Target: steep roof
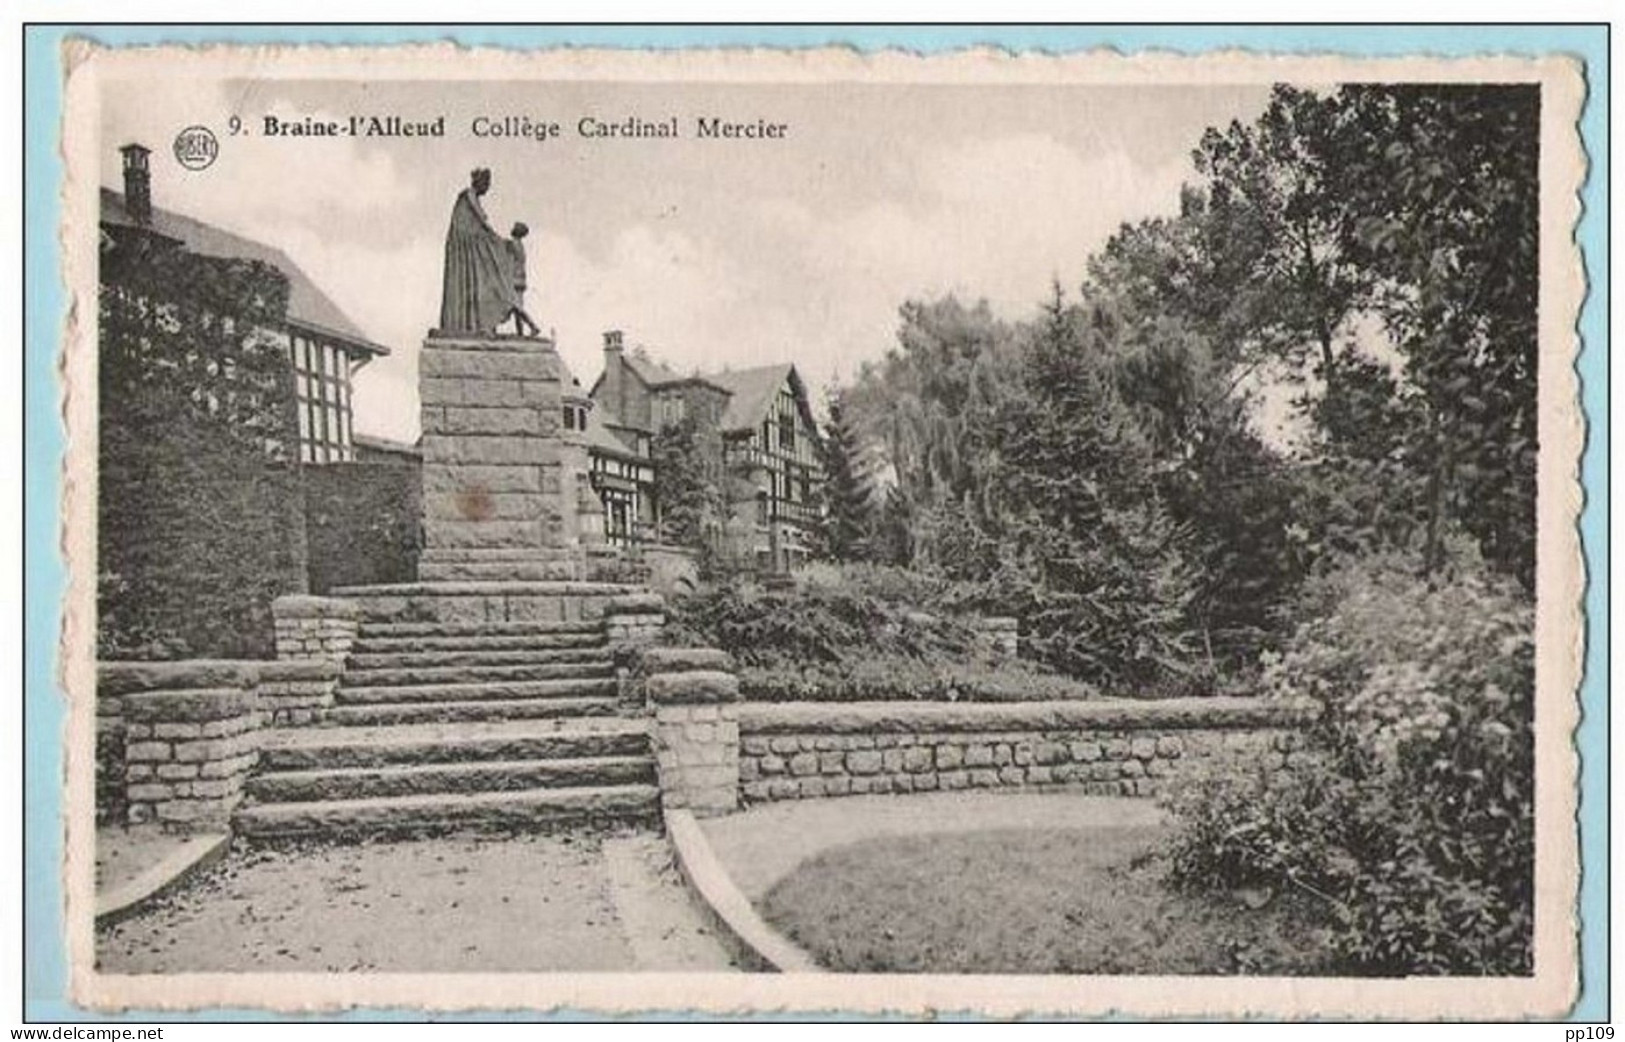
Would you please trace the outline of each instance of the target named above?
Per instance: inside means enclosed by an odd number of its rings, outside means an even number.
[[[590,448],[609,455],[631,460],[640,460],[634,450],[608,429],[608,425],[618,425],[619,421],[608,409],[607,404],[593,399],[592,407],[587,410],[587,423],[585,431],[585,439]],[[566,360],[561,355],[559,361],[561,380],[564,386],[579,391],[581,384]],[[597,390],[598,384],[594,383],[593,392]],[[602,373],[598,382],[602,383]]]
[[[651,357],[634,352],[623,352],[623,360],[645,384],[651,387],[663,384],[680,382],[687,379]]]
[[[370,355],[388,355],[390,349],[369,339],[329,297],[282,250],[183,215],[153,207],[150,221],[145,227],[159,234],[178,240],[195,253],[218,258],[238,258],[258,261],[275,266],[287,277],[289,285],[287,317],[290,323],[343,341],[349,346]],[[135,227],[137,223],[128,211],[122,194],[106,188],[101,188],[101,222],[107,225]]]
[[[731,396],[720,425],[724,431],[754,430],[764,419],[775,396],[794,370],[793,364],[782,363],[766,366],[708,374],[705,379],[730,392]]]
[[[605,454],[648,464],[648,460],[640,456],[609,429],[609,423],[619,423],[601,402],[588,410],[587,418],[586,441],[590,447]]]

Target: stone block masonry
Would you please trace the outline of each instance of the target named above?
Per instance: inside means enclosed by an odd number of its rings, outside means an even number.
[[[613,645],[652,645],[658,643],[664,628],[664,600],[659,594],[641,593],[612,597],[606,604],[603,616],[607,640]]]
[[[169,662],[106,662],[98,665],[97,719],[96,812],[98,824],[158,822],[176,831],[225,829],[240,799],[244,780],[257,761],[260,736],[264,728],[315,725],[333,703],[343,666],[336,658],[322,656],[272,661],[197,660]]]
[[[559,435],[562,407],[559,358],[550,340],[432,335],[424,342],[420,362],[425,547],[421,564],[422,574],[440,579],[564,578],[539,572],[516,577],[513,551],[554,551],[570,543],[564,500]],[[489,562],[478,559],[483,552],[492,555]]]
[[[257,761],[257,736],[263,718],[255,689],[259,676],[257,663],[196,661],[169,663],[108,663],[99,667],[98,700],[117,700],[123,729],[124,815],[131,823],[155,821],[177,831],[225,829],[240,798],[244,779]]]
[[[343,671],[341,661],[331,658],[306,659],[258,663],[258,682],[255,688],[263,723],[270,726],[303,726],[317,723],[326,709],[332,706]]]
[[[1303,744],[1299,731],[1309,709],[1256,698],[1152,701],[1046,702],[977,705],[880,703],[748,705],[740,713],[739,777],[742,797],[748,802],[872,793],[899,793],[967,789],[1058,787],[1099,795],[1152,796],[1177,775],[1229,760],[1267,771],[1281,769]]]
[[[728,660],[722,652],[711,649],[675,649],[647,648],[638,656],[632,672],[654,716],[653,737],[663,805],[668,809],[686,809],[700,816],[729,813],[738,807],[740,769],[739,690],[737,677],[727,670]]]
[[[284,660],[325,659],[341,662],[347,657],[358,632],[361,615],[360,607],[354,602],[338,598],[297,595],[279,597],[272,604],[277,657]]]

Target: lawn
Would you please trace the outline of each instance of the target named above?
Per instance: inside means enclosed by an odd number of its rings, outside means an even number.
[[[830,969],[844,972],[1308,975],[1323,971],[1322,933],[1311,900],[1295,895],[1242,894],[1218,897],[1180,893],[1165,884],[1166,864],[1156,853],[1165,832],[1160,826],[1080,829],[1017,829],[877,838],[829,850],[801,864],[770,890],[761,904],[764,917]]]

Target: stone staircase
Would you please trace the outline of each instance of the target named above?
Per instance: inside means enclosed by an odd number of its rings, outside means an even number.
[[[646,725],[618,716],[617,683],[602,624],[595,621],[482,623],[365,621],[352,648],[332,707],[325,710],[318,726],[273,729],[264,736],[258,770],[248,781],[235,824],[246,836],[335,835],[375,832],[419,832],[467,827],[527,829],[596,821],[654,822],[659,799]]]

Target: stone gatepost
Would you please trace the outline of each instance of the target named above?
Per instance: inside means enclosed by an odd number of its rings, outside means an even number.
[[[563,472],[561,363],[552,340],[513,336],[434,333],[425,340],[420,357],[421,441],[425,547],[418,566],[423,581],[486,581],[566,579],[572,558],[566,507],[574,511],[574,487],[566,505]]]
[[[646,648],[640,656],[638,674],[655,722],[653,736],[663,807],[687,809],[700,816],[724,814],[737,810],[739,782],[739,683],[726,653],[713,649]]]
[[[272,605],[277,659],[282,660],[326,659],[342,663],[348,656],[358,633],[361,615],[360,606],[346,599],[304,595],[286,595],[275,599]]]
[[[246,662],[191,661],[168,663],[104,663],[97,670],[100,696],[120,699],[124,733],[125,813],[131,824],[155,821],[174,831],[227,829],[248,773],[256,763],[261,715],[257,700],[258,664]]]
[[[604,622],[606,637],[612,645],[652,646],[660,640],[664,626],[664,600],[659,594],[646,592],[616,596],[610,599],[604,608]]]

